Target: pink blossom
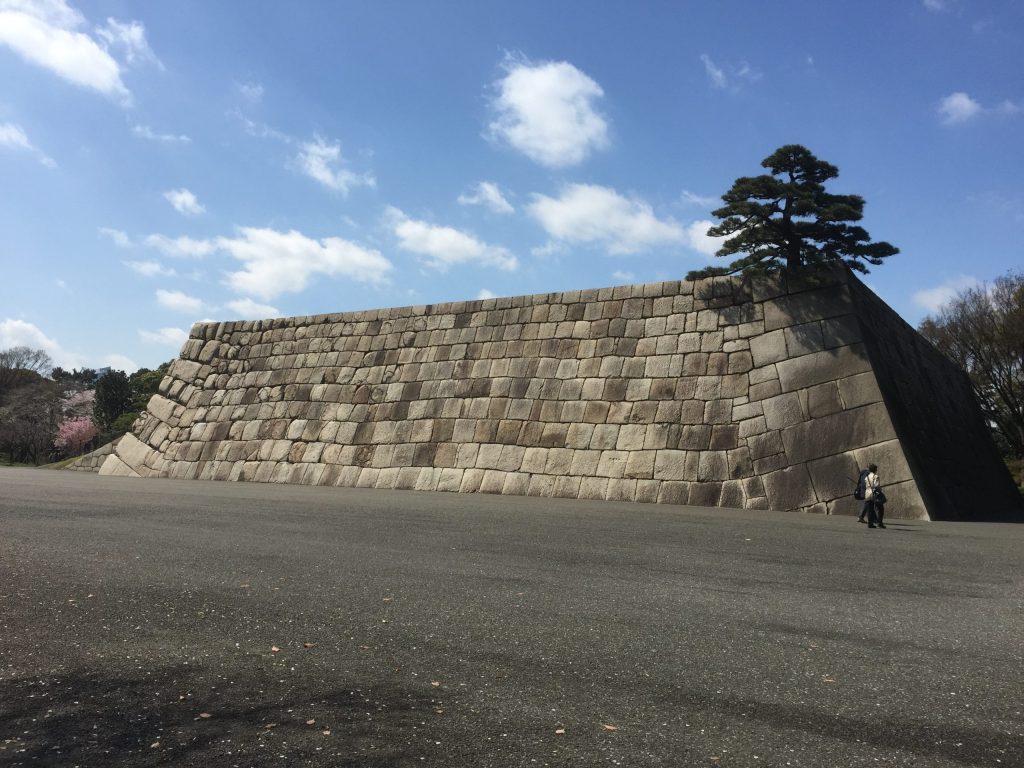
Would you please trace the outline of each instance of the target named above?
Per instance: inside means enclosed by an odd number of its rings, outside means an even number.
[[[80,417],[66,420],[59,425],[57,437],[53,440],[56,447],[70,454],[75,454],[81,451],[83,446],[96,436],[97,430],[89,417]]]

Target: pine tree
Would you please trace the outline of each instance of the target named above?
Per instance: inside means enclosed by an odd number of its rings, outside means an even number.
[[[853,223],[862,220],[864,201],[859,195],[837,195],[826,192],[824,182],[838,176],[838,167],[817,158],[802,145],[782,146],[763,161],[762,166],[770,170],[770,174],[738,178],[723,196],[724,206],[711,213],[723,221],[708,231],[711,236],[727,238],[716,256],[744,255],[726,267],[712,267],[690,272],[687,279],[738,273],[763,273],[782,269],[797,271],[818,264],[841,261],[860,273],[868,272],[865,262],[878,266],[884,258],[898,253],[898,249],[886,242],[871,242],[867,230]]]

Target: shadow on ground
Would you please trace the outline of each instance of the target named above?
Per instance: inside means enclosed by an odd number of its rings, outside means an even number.
[[[421,762],[423,738],[418,740],[416,724],[431,713],[429,700],[402,688],[365,687],[351,683],[311,691],[304,685],[285,688],[276,680],[265,680],[246,685],[224,680],[216,688],[192,689],[189,682],[217,678],[208,671],[179,667],[125,677],[75,674],[45,679],[22,677],[0,680],[0,763],[11,766],[131,766],[182,765],[222,766],[280,764],[283,752],[293,762],[315,761],[338,766],[403,766]]]

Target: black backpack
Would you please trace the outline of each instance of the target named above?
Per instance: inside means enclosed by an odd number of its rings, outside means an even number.
[[[860,472],[853,496],[857,500],[864,500],[866,492],[866,479],[871,470],[864,469]]]

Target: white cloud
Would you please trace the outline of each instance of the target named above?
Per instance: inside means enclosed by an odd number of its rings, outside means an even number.
[[[234,291],[253,295],[268,300],[286,292],[295,293],[303,291],[314,274],[347,277],[358,282],[378,284],[386,281],[394,266],[376,250],[368,249],[341,238],[333,237],[315,240],[296,231],[282,232],[265,228],[241,228],[237,238],[217,238],[216,248],[225,251],[243,263],[244,269],[227,274],[227,283]]]
[[[36,156],[39,162],[49,168],[53,168],[57,165],[55,161],[37,148],[31,143],[21,127],[12,123],[0,123],[0,147],[21,151],[26,151]]]
[[[158,59],[146,40],[144,25],[140,22],[134,21],[123,23],[108,17],[106,27],[96,28],[96,33],[106,44],[108,50],[112,47],[121,49],[124,53],[125,61],[131,65],[147,62],[156,65],[161,71],[165,69],[163,63]]]
[[[145,341],[149,343],[171,346],[180,348],[187,340],[189,333],[179,328],[167,327],[155,331],[139,330],[139,336]]]
[[[707,54],[701,54],[700,58],[704,65],[710,84],[714,87],[723,89],[728,86],[728,79],[722,69],[715,64]]]
[[[953,124],[966,122],[977,116],[982,110],[982,106],[965,92],[955,92],[940,100],[937,110],[944,124]]]
[[[717,64],[706,54],[701,54],[700,58],[703,64],[711,86],[717,89],[737,91],[742,82],[754,83],[762,79],[762,74],[753,68],[746,62],[721,66]]]
[[[299,153],[294,161],[301,172],[325,186],[346,195],[352,187],[364,186],[375,187],[376,181],[371,174],[358,174],[341,166],[345,162],[341,155],[340,143],[330,143],[317,135],[312,141],[301,144]]]
[[[165,276],[173,276],[176,274],[175,270],[165,267],[158,262],[152,261],[125,261],[124,264],[137,273],[146,277]]]
[[[518,268],[518,259],[504,247],[490,245],[477,239],[473,236],[450,227],[434,225],[424,221],[410,219],[401,211],[396,208],[389,208],[387,214],[389,221],[402,249],[422,257],[427,266],[443,271],[456,264],[475,263],[485,266],[492,266],[508,271],[513,271]]]
[[[162,307],[177,312],[193,315],[197,315],[203,311],[205,304],[199,299],[188,295],[179,291],[170,291],[159,289],[156,292],[157,301]]]
[[[948,0],[922,0],[922,4],[927,10],[937,12],[945,11],[949,6]]]
[[[180,213],[184,215],[199,215],[205,213],[205,207],[200,204],[194,194],[186,188],[180,189],[173,189],[163,193],[164,198]]]
[[[592,151],[606,149],[610,144],[606,119],[596,110],[595,102],[604,95],[598,83],[568,62],[545,62],[534,65],[524,60],[510,60],[506,65],[506,76],[494,84],[497,93],[490,103],[497,117],[489,124],[489,137],[508,144],[539,164],[549,167],[562,167],[581,163]]]
[[[964,92],[955,92],[941,99],[936,109],[943,124],[948,125],[965,123],[984,115],[993,115],[1012,116],[1024,112],[1024,105],[1005,99],[996,105],[991,107],[984,106]]]
[[[246,101],[252,104],[256,104],[262,101],[264,90],[262,84],[254,82],[246,82],[238,85],[239,92]]]
[[[129,248],[133,246],[130,238],[125,232],[116,229],[104,227],[99,227],[98,230],[101,234],[111,239],[116,246],[120,248]]]
[[[649,204],[638,198],[625,198],[612,189],[595,185],[573,184],[564,188],[559,199],[535,193],[527,210],[553,239],[569,243],[600,244],[611,254],[635,253],[659,245],[688,242],[687,231],[673,219],[659,219]]]
[[[708,229],[716,224],[709,220],[699,220],[691,223],[686,227],[686,241],[691,248],[706,256],[714,256],[727,238],[708,236]]]
[[[531,255],[540,258],[548,258],[557,256],[567,250],[565,244],[554,240],[551,240],[542,245],[530,248]]]
[[[488,181],[480,181],[473,189],[472,194],[463,194],[458,197],[457,202],[463,205],[482,205],[499,214],[509,214],[514,212],[514,208],[504,196],[496,183]]]
[[[912,295],[913,302],[931,313],[939,313],[945,305],[959,293],[966,290],[981,285],[980,280],[971,276],[962,275],[948,280],[938,286],[918,291]]]
[[[610,275],[614,280],[626,283],[631,283],[635,282],[636,278],[635,274],[631,272],[628,272],[617,270]]]
[[[145,245],[159,250],[167,255],[177,257],[200,258],[207,256],[217,250],[215,243],[208,240],[198,240],[185,236],[181,236],[177,238],[170,238],[161,234],[153,234],[146,237],[144,241]]]
[[[117,98],[125,105],[129,105],[131,97],[121,78],[121,68],[115,59],[93,37],[75,30],[85,23],[84,16],[61,0],[0,0],[0,44],[8,46],[29,62],[49,70],[68,82]]]
[[[116,370],[120,370],[126,373],[131,374],[141,367],[132,359],[122,354],[113,353],[104,356],[103,361],[104,365]]]
[[[684,203],[698,206],[708,208],[716,206],[721,202],[719,197],[702,196],[685,190],[681,193],[681,198]]]
[[[1000,114],[1011,115],[1018,114],[1024,111],[1024,106],[1016,102],[1009,100],[1003,100],[998,106],[994,108],[994,111]]]
[[[259,303],[249,298],[241,299],[228,302],[226,306],[240,319],[260,319],[274,317],[280,317],[282,314],[279,309],[273,306]]]
[[[239,110],[229,110],[227,116],[236,118],[242,122],[245,133],[256,138],[267,139],[273,139],[289,145],[295,143],[295,139],[289,135],[282,132],[264,123],[258,123],[249,118]]]
[[[133,135],[144,139],[166,143],[188,143],[192,141],[189,136],[182,134],[180,135],[156,133],[150,126],[136,124],[131,128]]]
[[[482,288],[477,295],[477,299],[483,300],[486,299],[496,298],[497,294],[486,288]]]
[[[35,349],[40,349],[48,353],[56,365],[69,369],[84,366],[84,358],[80,355],[63,349],[57,341],[47,336],[43,331],[33,324],[22,320],[7,318],[0,321],[0,350],[6,349],[17,346],[25,346]]]

